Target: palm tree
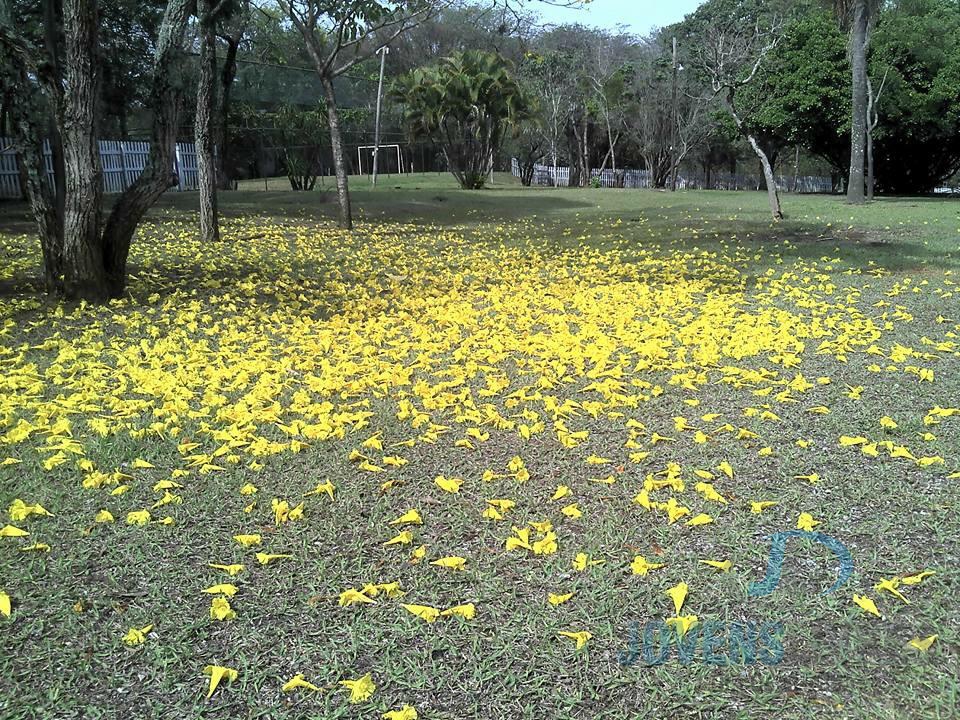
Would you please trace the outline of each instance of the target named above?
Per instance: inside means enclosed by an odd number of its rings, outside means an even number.
[[[442,146],[449,168],[464,189],[479,189],[485,184],[492,170],[495,153],[499,150],[508,130],[530,117],[533,102],[511,75],[508,63],[499,55],[478,51],[466,51],[442,60],[435,66],[417,69],[397,81],[392,94],[405,105],[404,119],[413,137],[433,139]]]

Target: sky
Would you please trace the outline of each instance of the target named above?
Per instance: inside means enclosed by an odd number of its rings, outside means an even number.
[[[528,4],[529,8],[539,13],[545,22],[560,24],[565,23],[575,23],[606,28],[614,28],[621,24],[627,26],[629,30],[637,34],[644,35],[654,28],[668,25],[683,19],[685,15],[696,9],[703,0],[594,0],[588,5],[578,9],[557,7],[540,2],[532,2]]]

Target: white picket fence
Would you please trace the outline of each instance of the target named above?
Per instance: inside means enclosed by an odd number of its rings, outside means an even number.
[[[763,176],[725,173],[712,173],[708,182],[705,175],[682,172],[678,176],[677,183],[680,189],[760,190],[765,188]],[[617,188],[617,174],[623,174],[623,187],[634,189],[652,187],[652,177],[650,171],[629,169],[615,172],[609,168],[601,172],[594,168],[591,172],[591,179],[599,179],[600,187]],[[821,176],[786,176],[780,175],[775,178],[780,191],[804,193],[830,193],[834,189],[830,178]],[[548,166],[536,164],[534,168],[533,185],[568,187],[570,179],[570,167]],[[520,177],[520,167],[517,158],[512,158],[512,174],[516,177]]]
[[[99,147],[103,177],[103,188],[106,193],[121,193],[133,184],[146,166],[150,147],[148,142],[100,140]],[[0,198],[22,198],[19,170],[15,153],[8,138],[0,138],[0,189]],[[177,143],[173,170],[178,177],[177,191],[196,190],[198,186],[196,149],[194,143]],[[52,153],[48,142],[44,141],[44,161],[49,183],[54,184]]]

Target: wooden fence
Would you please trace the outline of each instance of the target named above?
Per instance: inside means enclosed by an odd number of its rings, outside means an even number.
[[[753,175],[722,173],[712,173],[709,179],[705,175],[683,172],[678,175],[677,184],[680,189],[757,190],[766,189],[762,175]],[[652,188],[651,171],[630,169],[614,171],[606,168],[602,173],[597,169],[591,171],[591,180],[598,180],[601,187],[619,187],[617,175],[622,176],[622,188]],[[810,193],[830,193],[834,189],[830,177],[814,176],[788,176],[778,175],[776,179],[779,190],[787,192]],[[565,187],[569,186],[570,176],[570,168],[534,165],[533,185]],[[521,173],[518,161],[514,158],[511,163],[513,175],[518,177]]]
[[[109,193],[121,193],[133,184],[146,166],[150,147],[149,142],[102,140],[99,144],[104,192]],[[8,138],[0,138],[0,184],[0,198],[22,198],[20,174],[16,157]],[[197,190],[197,157],[194,143],[177,143],[173,170],[178,177],[177,191]],[[54,180],[52,157],[49,143],[45,140],[43,150],[47,177],[52,186]]]

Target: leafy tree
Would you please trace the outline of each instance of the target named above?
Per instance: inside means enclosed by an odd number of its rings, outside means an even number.
[[[850,93],[847,85],[849,74],[845,37],[830,14],[815,7],[787,26],[782,42],[773,51],[758,73],[755,82],[740,91],[745,106],[754,108],[752,124],[763,144],[774,151],[787,146],[803,146],[811,153],[826,160],[838,172],[843,172],[849,160]]]
[[[532,101],[513,77],[505,60],[498,55],[477,51],[467,51],[445,59],[433,66],[415,70],[397,81],[392,92],[394,97],[405,105],[405,121],[412,136],[432,139],[441,145],[451,171],[464,189],[478,189],[483,187],[492,171],[495,153],[499,150],[509,129],[531,118]]]
[[[733,120],[739,133],[749,144],[760,161],[764,176],[772,215],[775,221],[783,217],[778,191],[770,159],[760,144],[754,124],[755,108],[745,107],[743,90],[755,81],[759,73],[783,38],[785,18],[784,9],[776,3],[763,0],[713,0],[699,8],[684,24],[689,42],[694,48],[694,64],[707,78],[713,91]]]
[[[333,80],[374,54],[378,48],[384,46],[424,20],[435,7],[431,0],[277,0],[278,4],[302,36],[309,57],[323,88],[336,176],[340,227],[350,229],[353,223],[349,191],[347,164],[344,157],[340,114]]]
[[[886,75],[875,145],[878,187],[886,192],[901,193],[929,192],[960,169],[960,5],[950,0],[901,0],[881,15],[873,35],[870,63],[871,74],[878,79]]]

